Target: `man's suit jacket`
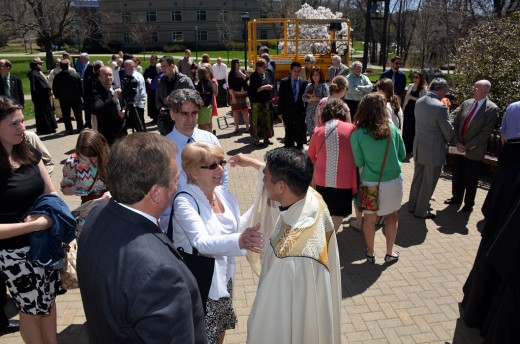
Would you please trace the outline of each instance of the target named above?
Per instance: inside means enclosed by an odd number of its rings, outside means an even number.
[[[96,115],[98,123],[98,130],[105,138],[110,145],[119,137],[126,135],[126,130],[122,130],[123,121],[118,114],[117,104],[113,101],[111,92],[104,87],[99,81],[91,94],[92,97],[91,102],[92,110],[92,114]],[[120,96],[120,105],[122,109],[124,107],[123,98]]]
[[[292,87],[292,77],[290,76],[281,80],[279,90],[279,94],[278,113],[284,116],[284,122],[288,122],[289,119],[296,119],[298,118],[304,121],[305,115],[304,103],[302,99],[306,87],[308,83],[307,81],[301,78],[298,79],[299,85],[297,100],[295,102]]]
[[[420,98],[415,105],[415,137],[413,145],[413,154],[415,162],[429,166],[441,166],[445,164],[446,160],[446,151],[445,147],[446,143],[450,141],[453,135],[453,128],[449,120],[449,115],[448,108],[438,98],[434,93],[429,92],[426,96]]]
[[[499,110],[497,104],[495,104],[487,98],[479,109],[474,115],[466,131],[464,140],[461,136],[465,121],[475,103],[475,99],[470,99],[463,102],[457,109],[452,112],[454,119],[453,124],[455,132],[453,139],[454,144],[460,143],[466,147],[466,152],[465,157],[472,160],[482,161],[485,155],[488,140],[495,126]]]
[[[21,80],[15,75],[14,76],[11,72],[10,77],[10,86],[11,96],[10,98],[17,101],[23,108],[24,105],[24,96],[22,84]],[[5,91],[3,82],[4,81],[0,80],[0,95],[6,95],[6,91]]]
[[[151,221],[111,200],[108,204],[96,207],[88,217],[78,240],[77,269],[79,283],[91,342],[96,343],[207,343],[203,310],[197,284],[194,278],[165,234]]]
[[[81,103],[81,99],[83,96],[83,85],[80,78],[74,70],[69,69],[64,71],[59,72],[55,77],[53,81],[53,92],[55,97],[61,101],[66,101],[70,103]]]
[[[349,68],[343,64],[341,63],[339,67],[339,70],[336,76],[336,68],[333,66],[329,67],[328,70],[327,82],[331,82],[334,77],[340,75],[347,77],[347,76],[349,73]]]

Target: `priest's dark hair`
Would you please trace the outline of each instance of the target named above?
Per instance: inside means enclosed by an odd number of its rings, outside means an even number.
[[[289,189],[297,196],[301,196],[305,195],[312,180],[313,172],[313,165],[308,155],[294,148],[278,148],[267,152],[265,156],[265,161],[271,175],[271,182],[274,183],[281,181],[288,185]]]

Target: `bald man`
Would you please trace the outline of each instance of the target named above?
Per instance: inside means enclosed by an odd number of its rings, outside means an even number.
[[[464,207],[460,210],[463,212],[471,212],[473,208],[479,178],[482,167],[482,162],[484,158],[488,140],[495,126],[498,114],[498,108],[496,104],[489,100],[488,95],[491,89],[491,83],[487,80],[480,80],[475,83],[472,88],[472,98],[465,101],[457,109],[452,112],[454,131],[455,132],[452,142],[456,147],[459,153],[455,158],[455,163],[452,180],[452,197],[444,202],[447,204],[460,206],[464,200]]]
[[[144,110],[146,103],[146,98],[147,100],[145,81],[143,76],[137,71],[135,62],[131,59],[127,59],[123,64],[124,69],[125,73],[125,78],[130,75],[137,81],[137,85],[136,94],[134,98],[134,104],[138,114],[141,120],[144,125]],[[124,83],[122,79],[121,83],[124,93]]]
[[[74,134],[74,133],[71,121],[71,110],[73,111],[76,121],[78,134],[83,128],[82,108],[83,86],[81,80],[74,70],[69,68],[71,62],[67,59],[65,59],[60,61],[60,67],[61,71],[54,77],[52,89],[55,97],[59,100],[63,116],[66,131],[70,135]]]

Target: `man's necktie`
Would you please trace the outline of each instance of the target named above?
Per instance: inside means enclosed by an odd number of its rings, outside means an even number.
[[[187,141],[188,144],[195,141],[193,137],[189,137]]]
[[[8,79],[7,76],[3,78],[4,87],[5,93],[6,96],[10,98],[11,96],[10,88],[10,84]]]
[[[298,95],[297,88],[297,84],[296,86],[297,80],[298,79],[292,79],[292,86],[293,96],[296,103]]]
[[[337,68],[336,67],[334,76],[337,76],[339,73],[339,68]]]
[[[461,134],[461,138],[464,139],[468,127],[475,113],[478,106],[478,102],[475,102],[473,107],[469,114],[468,115],[464,123],[464,125]]]

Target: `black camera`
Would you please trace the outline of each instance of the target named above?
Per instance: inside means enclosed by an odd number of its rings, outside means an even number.
[[[133,103],[135,98],[137,94],[138,81],[131,75],[124,75],[124,76],[121,82],[122,94],[127,104],[129,103]]]

